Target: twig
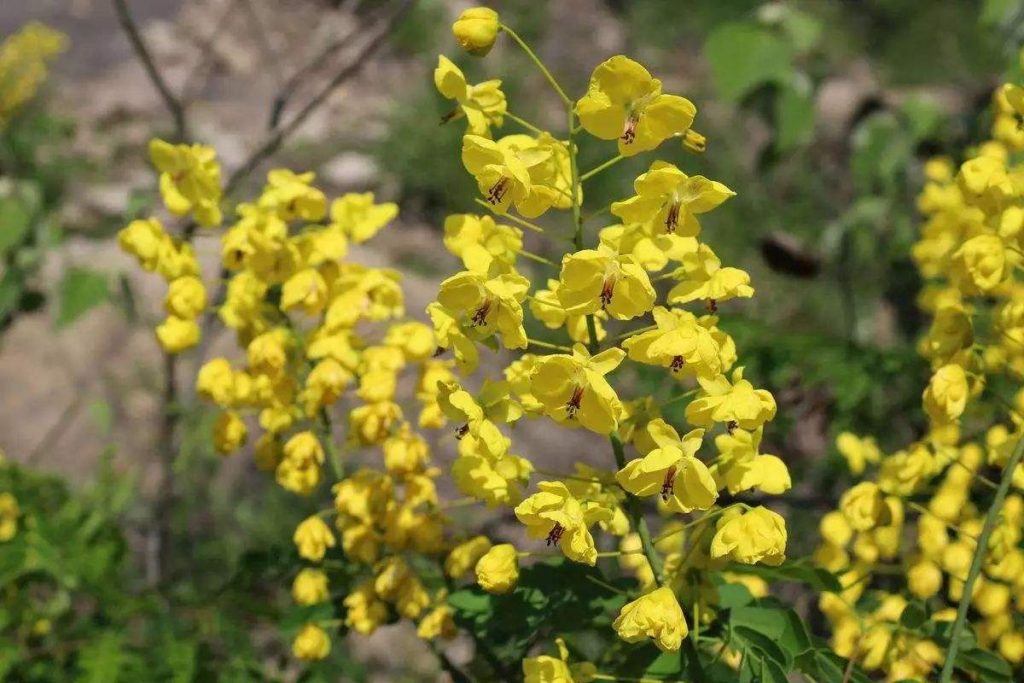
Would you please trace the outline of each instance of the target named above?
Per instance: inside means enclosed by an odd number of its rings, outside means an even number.
[[[185,140],[187,131],[186,127],[185,112],[181,103],[171,91],[167,83],[156,66],[151,53],[145,43],[127,6],[126,0],[112,0],[120,24],[125,32],[136,54],[142,63],[149,79],[157,90],[173,120],[175,137],[176,141]]]
[[[274,153],[287,138],[315,111],[319,108],[338,87],[362,69],[366,62],[384,43],[383,39],[394,27],[399,19],[411,8],[416,0],[406,0],[374,31],[370,32],[368,38],[352,60],[344,67],[287,123],[274,129],[240,167],[230,175],[225,185],[223,193],[226,197],[231,194],[239,183],[251,173],[261,162]]]
[[[209,58],[218,37],[222,32],[227,22],[240,0],[230,0],[205,39],[198,44],[200,54],[195,66],[187,76],[181,90],[181,99],[183,103],[188,103],[195,95],[201,84],[200,75],[204,75],[204,82],[209,73],[203,73],[208,70]]]
[[[1024,456],[1024,436],[1018,440],[1013,452],[1002,473],[998,489],[986,516],[964,586],[957,613],[950,635],[950,641],[942,671],[939,679],[940,683],[948,683],[951,679],[959,646],[959,636],[964,627],[972,598],[973,588],[980,571],[988,546],[989,539],[999,517],[1000,512],[1017,468]]]

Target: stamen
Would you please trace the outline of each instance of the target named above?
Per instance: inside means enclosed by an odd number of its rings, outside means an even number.
[[[727,421],[726,427],[729,434],[732,435],[738,427],[738,423],[734,420]]]
[[[678,355],[673,357],[670,367],[672,372],[678,372],[684,367],[685,363],[685,359],[681,356]]]
[[[550,546],[559,542],[565,530],[565,529],[561,524],[556,522],[555,524],[549,533],[546,540],[547,546]]]
[[[572,395],[570,399],[566,404],[567,419],[575,419],[576,415],[580,409],[584,391],[584,387],[575,387]]]
[[[510,188],[511,184],[511,180],[508,178],[503,176],[490,188],[487,194],[486,199],[487,202],[493,205],[499,204]]]
[[[707,300],[705,306],[708,313],[713,314],[717,312],[717,301],[713,298]]]
[[[437,358],[444,354],[446,350],[447,349],[441,346],[438,346],[433,353],[432,358]]]
[[[491,299],[486,299],[483,303],[474,313],[472,317],[472,324],[475,326],[482,326],[486,324],[486,319],[492,305]]]
[[[615,276],[611,275],[606,278],[603,284],[601,294],[600,292],[601,307],[604,309],[611,304],[614,292],[615,280]]]
[[[625,122],[623,132],[620,138],[626,145],[631,144],[635,141],[636,133],[636,129],[639,122],[639,114],[635,113],[631,113]]]
[[[458,441],[465,437],[468,433],[470,428],[468,424],[465,424],[456,429],[455,436]]]
[[[681,207],[681,203],[675,200],[669,208],[666,216],[665,223],[666,231],[671,234],[675,232],[678,226]]]
[[[673,466],[667,470],[661,491],[661,496],[663,501],[667,501],[670,496],[672,495],[674,487],[674,482],[677,471],[677,467]]]

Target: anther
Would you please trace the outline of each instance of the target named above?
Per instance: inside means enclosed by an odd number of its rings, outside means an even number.
[[[639,116],[634,113],[627,118],[625,122],[623,132],[620,138],[625,144],[631,144],[635,141],[636,133],[636,129],[639,122]]]
[[[509,189],[512,181],[508,178],[503,176],[490,188],[486,196],[486,201],[493,205],[499,204]]]
[[[674,465],[667,470],[661,491],[661,496],[663,501],[667,501],[670,496],[672,495],[674,487],[674,482],[677,470],[677,469]]]
[[[457,440],[460,440],[465,437],[468,433],[470,428],[468,424],[464,424],[456,429],[455,435]]]
[[[575,419],[576,415],[580,409],[584,391],[584,387],[575,387],[572,395],[570,399],[566,404],[566,411],[568,419]]]
[[[474,313],[472,317],[472,322],[474,326],[482,326],[486,324],[486,319],[492,305],[491,300],[487,299],[483,303]]]
[[[712,314],[716,313],[718,309],[717,302],[715,299],[712,298],[707,300],[705,306],[707,311]]]
[[[734,420],[731,420],[726,423],[726,427],[729,434],[733,434],[738,427],[738,423]]]
[[[677,201],[671,204],[666,216],[665,223],[666,231],[671,234],[675,232],[678,226],[681,207],[681,203]]]
[[[565,530],[565,529],[561,524],[556,522],[547,536],[546,542],[548,546],[550,546],[559,542]]]
[[[684,367],[685,363],[685,359],[681,356],[678,355],[673,357],[670,367],[672,372],[678,372]]]
[[[615,280],[615,276],[609,276],[604,281],[600,295],[601,307],[604,309],[611,304],[614,292]]]

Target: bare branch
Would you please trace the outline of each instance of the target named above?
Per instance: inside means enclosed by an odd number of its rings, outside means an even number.
[[[126,0],[113,0],[113,5],[120,24],[125,32],[136,54],[142,63],[149,79],[157,90],[173,120],[175,137],[176,141],[185,140],[187,131],[186,126],[185,112],[181,103],[171,91],[166,81],[156,66],[151,53],[146,45],[136,24],[127,6]]]

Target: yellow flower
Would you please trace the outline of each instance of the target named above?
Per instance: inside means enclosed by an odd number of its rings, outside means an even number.
[[[498,12],[486,7],[473,7],[463,11],[454,23],[452,27],[453,34],[459,44],[469,53],[475,56],[484,56],[488,54],[496,39],[497,34],[501,29]]]
[[[567,144],[545,132],[534,136],[522,134],[507,135],[497,141],[497,147],[520,160],[527,168],[530,180],[530,187],[526,197],[523,201],[516,204],[517,210],[524,215],[532,217],[539,215],[551,208],[570,209],[572,204],[571,162]],[[577,187],[579,201],[582,202],[582,189]]]
[[[582,344],[576,344],[571,355],[563,354],[545,356],[538,362],[531,384],[532,394],[543,404],[545,413],[559,423],[573,425],[577,423],[592,431],[602,434],[607,434],[617,429],[618,421],[622,415],[622,405],[616,393],[604,376],[616,368],[624,358],[624,352],[617,348],[608,349],[592,357]]]
[[[0,542],[6,542],[13,538],[17,534],[20,509],[17,499],[10,492],[0,493]]]
[[[577,316],[604,311],[613,318],[624,320],[640,316],[651,310],[655,301],[656,293],[645,270],[630,256],[617,255],[608,248],[601,245],[597,250],[583,250],[567,255],[563,258],[557,294],[560,302],[569,315]]]
[[[489,272],[496,263],[499,271],[514,265],[517,254],[522,250],[522,232],[517,228],[496,224],[492,217],[467,214],[447,216],[444,225],[444,245],[451,253],[461,258],[465,266],[468,270],[484,274]]]
[[[532,206],[529,202],[532,186],[527,165],[514,151],[482,136],[467,134],[463,139],[462,160],[467,171],[475,177],[480,191],[496,213],[503,214],[507,213],[510,206],[515,205],[524,216],[533,217],[543,212],[527,213]]]
[[[748,298],[754,295],[754,290],[750,285],[750,275],[743,270],[732,267],[721,267],[721,261],[706,244],[701,244],[696,251],[683,255],[682,264],[672,275],[678,282],[668,293],[667,300],[671,303],[683,304],[700,299],[711,301],[713,311],[714,303],[734,298]]]
[[[437,606],[422,619],[417,628],[417,636],[425,640],[432,640],[437,638],[450,639],[456,636],[458,630],[454,620],[454,613],[449,606],[443,604]]]
[[[519,574],[518,555],[514,547],[510,544],[499,544],[487,551],[477,562],[475,568],[477,583],[487,592],[498,594],[507,593],[517,585]]]
[[[315,178],[315,174],[311,172],[299,174],[287,169],[275,169],[268,172],[267,182],[257,204],[260,208],[273,211],[283,221],[301,220],[314,222],[322,219],[326,212],[326,199],[323,193],[310,185]]]
[[[48,62],[66,49],[68,42],[65,35],[41,23],[32,21],[16,32],[10,35],[0,44],[0,114],[0,129],[6,124],[13,114],[34,96],[48,75]]]
[[[938,369],[933,376],[923,394],[923,402],[925,410],[934,422],[941,423],[956,421],[964,411],[970,393],[965,371],[960,365],[948,364]]]
[[[223,219],[219,205],[221,196],[220,177],[220,167],[216,160],[216,152],[212,147],[196,144],[192,145],[182,144],[176,145],[154,138],[149,142],[149,152],[152,163],[160,172],[160,189],[165,204],[170,212],[180,216],[193,211],[197,222],[206,227],[218,226]]]
[[[458,545],[450,551],[445,561],[444,566],[446,575],[453,579],[460,579],[476,565],[480,558],[488,552],[492,546],[488,538],[481,535],[472,538]]]
[[[836,439],[836,446],[841,455],[845,458],[852,474],[859,475],[864,471],[866,464],[877,464],[881,458],[881,453],[873,437],[859,437],[849,432],[841,432]]]
[[[502,505],[516,505],[522,498],[521,488],[528,482],[529,476],[533,469],[529,461],[516,455],[506,453],[500,456],[489,455],[484,448],[477,448],[481,442],[467,435],[460,443],[460,456],[452,463],[451,474],[458,490],[466,495],[482,501],[491,507]],[[507,438],[503,448],[509,447]]]
[[[221,414],[214,426],[214,445],[219,454],[226,455],[232,453],[244,445],[247,437],[247,428],[245,423],[236,411],[226,411]]]
[[[661,418],[650,422],[647,428],[658,447],[642,457],[628,462],[624,468],[617,473],[616,479],[625,490],[637,496],[647,496],[660,495],[668,510],[682,513],[709,509],[717,499],[717,488],[713,478],[706,465],[695,456],[700,448],[704,433],[704,429],[694,429],[682,437]]]
[[[442,281],[437,301],[446,309],[459,317],[460,326],[467,334],[476,339],[485,339],[497,333],[501,335],[503,344],[509,349],[526,348],[527,340],[523,322],[524,318],[521,302],[526,298],[530,281],[515,272],[503,273],[491,278],[472,271],[464,271]]]
[[[532,538],[546,538],[548,545],[557,544],[569,559],[593,566],[596,562],[596,548],[588,527],[602,520],[610,520],[612,516],[611,510],[597,505],[587,505],[576,499],[563,482],[539,482],[540,491],[526,499],[515,508],[516,517],[527,527],[527,534]]]
[[[155,218],[132,220],[126,227],[119,231],[118,236],[119,245],[122,250],[136,257],[141,267],[147,271],[153,271],[157,269],[164,251],[174,248],[170,237],[165,231],[160,221]]]
[[[710,556],[714,559],[728,557],[735,561],[746,564],[763,563],[772,566],[778,566],[784,561],[787,536],[784,520],[780,515],[759,505],[743,513],[731,514],[727,513],[720,518],[710,549]]]
[[[301,557],[311,561],[317,562],[323,559],[327,549],[336,546],[335,537],[325,522],[318,516],[307,517],[296,529],[293,536],[293,540]]]
[[[328,292],[327,285],[320,273],[315,268],[306,268],[297,272],[285,281],[282,290],[280,307],[282,311],[286,311],[297,308],[301,308],[303,312],[310,316],[317,315],[323,311],[326,305]]]
[[[635,196],[611,204],[611,213],[627,223],[651,223],[655,233],[695,237],[699,235],[701,227],[696,216],[712,210],[736,194],[720,182],[710,180],[702,176],[689,176],[674,165],[663,161],[654,161],[647,172],[639,176],[634,182]]]
[[[616,253],[631,256],[646,270],[652,272],[661,271],[670,261],[681,261],[685,254],[695,251],[699,246],[696,238],[656,231],[653,221],[642,223],[633,223],[609,226],[599,231],[600,244],[607,246]]]
[[[156,329],[156,335],[160,344],[165,351],[172,354],[179,353],[193,347],[198,344],[200,337],[200,327],[194,319],[184,319],[170,314]]]
[[[634,643],[650,638],[661,651],[677,651],[688,634],[688,627],[684,616],[675,595],[669,587],[663,586],[623,606],[612,626],[623,641]]]
[[[383,443],[384,464],[389,473],[396,477],[403,478],[423,470],[430,458],[430,449],[428,443],[419,435],[413,432],[410,423],[403,423],[398,432]]]
[[[305,661],[311,661],[322,660],[329,655],[331,648],[330,638],[322,628],[315,624],[305,624],[294,640],[292,649],[295,657]]]
[[[627,351],[629,358],[638,362],[670,368],[673,373],[680,373],[684,376],[699,376],[711,379],[720,374],[722,367],[719,346],[711,332],[703,326],[695,315],[684,310],[654,307],[653,315],[657,328],[628,338],[622,342],[622,348]]]
[[[731,495],[747,490],[756,489],[771,495],[779,495],[792,487],[791,478],[785,463],[775,455],[761,454],[759,450],[762,434],[761,428],[752,431],[736,428],[732,432],[719,435],[714,440],[720,454],[712,470],[717,484],[728,488]]]
[[[380,444],[391,434],[392,426],[403,418],[402,408],[397,403],[387,400],[359,406],[349,412],[350,437],[352,441],[361,445]]]
[[[597,671],[593,663],[586,662],[570,665],[568,648],[562,638],[556,638],[556,644],[559,654],[558,658],[546,655],[523,659],[522,665],[525,683],[588,683],[593,680]]]
[[[627,156],[654,149],[667,138],[685,133],[693,123],[697,111],[692,102],[680,96],[663,94],[660,81],[656,79],[640,64],[622,55],[616,55],[598,65],[592,74],[587,93],[576,104],[576,111],[585,130],[601,140],[618,140],[619,153]]]
[[[839,508],[852,528],[859,531],[866,531],[889,522],[889,512],[882,493],[877,484],[865,481],[858,484],[847,490],[840,499]]]
[[[343,603],[347,610],[345,624],[358,633],[365,635],[373,634],[376,628],[387,620],[388,616],[387,605],[374,593],[374,580],[368,580],[357,586],[344,600]]]
[[[336,227],[354,243],[359,244],[369,240],[398,215],[398,206],[394,203],[375,204],[374,194],[370,192],[364,193],[348,193],[333,201],[330,208],[331,227]]]
[[[589,331],[585,314],[569,314],[561,302],[558,295],[561,284],[558,280],[547,279],[547,289],[536,290],[530,298],[530,310],[537,319],[550,329],[559,329],[565,326],[570,337],[574,342],[585,343],[589,342]],[[608,319],[608,313],[603,310],[598,310],[593,315],[595,330],[595,338],[599,342],[605,338],[606,334],[602,321]]]
[[[321,482],[321,466],[325,458],[323,449],[318,439],[309,430],[292,436],[284,445],[283,458],[276,471],[276,479],[283,488],[301,495],[308,495]]]
[[[329,596],[328,577],[322,570],[310,568],[304,568],[295,577],[292,587],[292,597],[297,604],[305,606],[314,605],[328,600]]]
[[[485,81],[475,85],[468,84],[462,71],[445,56],[439,55],[438,65],[434,72],[434,83],[441,95],[450,100],[455,100],[458,106],[452,113],[445,117],[444,122],[464,115],[467,120],[467,133],[491,138],[491,126],[500,127],[507,109],[506,98],[500,87],[502,82],[496,79]]]
[[[193,276],[182,276],[170,282],[167,294],[165,298],[165,309],[168,314],[184,319],[196,319],[206,307],[206,291],[201,280]]]
[[[724,423],[733,428],[737,427],[747,430],[755,430],[774,417],[776,410],[775,400],[767,390],[755,389],[751,383],[742,377],[742,367],[733,372],[732,382],[724,375],[711,380],[698,377],[701,388],[700,394],[686,407],[685,414],[687,421],[696,426],[709,427],[714,423]]]
[[[993,235],[979,235],[964,242],[952,255],[951,268],[951,279],[966,294],[971,295],[988,293],[1001,284],[1007,275],[1006,249],[1001,239]]]

